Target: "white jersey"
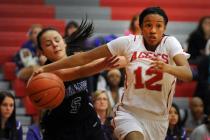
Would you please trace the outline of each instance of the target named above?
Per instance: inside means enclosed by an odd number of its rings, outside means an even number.
[[[155,57],[160,59],[166,63],[171,65],[175,65],[175,62],[173,61],[173,57],[178,54],[184,54],[183,50],[180,44],[176,38],[171,36],[165,36],[154,52],[147,50],[144,45],[142,36],[135,36],[131,35],[133,36],[128,36],[120,37],[112,41],[107,44],[110,51],[113,55],[125,56],[129,63],[126,67],[126,71],[125,92],[122,97],[121,102],[125,105],[132,107],[138,108],[158,115],[168,115],[168,109],[170,108],[175,89],[176,77],[167,73],[158,72],[151,69],[151,63]]]

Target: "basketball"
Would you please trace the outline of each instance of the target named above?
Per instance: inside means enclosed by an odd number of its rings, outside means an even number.
[[[52,73],[42,73],[32,77],[29,81],[27,85],[26,90],[27,94],[34,105],[39,109],[53,109],[60,105],[64,98],[65,94],[65,89],[63,81],[56,75]]]

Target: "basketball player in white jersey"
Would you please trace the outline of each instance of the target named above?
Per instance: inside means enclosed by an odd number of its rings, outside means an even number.
[[[139,36],[134,36],[120,37],[108,43],[90,51],[75,55],[54,63],[42,67],[37,70],[36,73],[43,72],[81,65],[85,64],[96,59],[104,57],[109,57],[115,55],[125,56],[126,60],[126,75],[125,92],[120,102],[116,108],[113,124],[115,128],[115,135],[121,140],[164,140],[168,126],[168,112],[171,105],[175,87],[176,78],[186,81],[192,80],[192,75],[187,58],[188,56],[184,53],[180,44],[176,38],[171,36],[165,36],[164,33],[166,29],[168,18],[164,11],[158,7],[150,7],[143,10],[139,17],[139,22],[142,34]]]

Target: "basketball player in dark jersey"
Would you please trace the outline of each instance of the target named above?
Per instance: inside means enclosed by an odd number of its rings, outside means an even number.
[[[89,91],[88,93],[87,83],[86,79],[79,79],[80,78],[94,74],[91,70],[98,70],[98,72],[107,68],[115,65],[118,60],[114,57],[106,58],[90,63],[86,65],[72,68],[68,69],[64,69],[56,71],[52,71],[55,73],[62,79],[65,81],[65,86],[66,90],[65,97],[62,103],[56,108],[52,110],[47,111],[43,117],[42,121],[44,140],[103,140],[104,138],[101,128],[100,122],[95,111],[94,110],[90,100]],[[69,53],[73,52],[67,51],[69,47],[73,47],[78,45],[78,42],[81,42],[91,35],[92,31],[92,24],[85,21],[83,21],[78,29],[72,36],[68,37],[64,40],[61,35],[56,29],[50,28],[45,28],[39,33],[37,38],[38,46],[41,51],[48,59],[46,64],[48,64],[67,57]],[[78,79],[80,80],[74,80]]]

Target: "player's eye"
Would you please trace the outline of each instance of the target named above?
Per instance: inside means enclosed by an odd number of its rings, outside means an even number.
[[[145,27],[149,28],[153,26],[152,25],[151,23],[147,23],[146,22]]]
[[[47,47],[51,46],[51,42],[49,41],[48,40],[45,44],[46,48]]]
[[[156,26],[157,28],[161,28],[163,26],[161,24],[157,24]]]
[[[60,38],[59,37],[55,37],[55,42],[58,42],[56,43],[60,42]]]

